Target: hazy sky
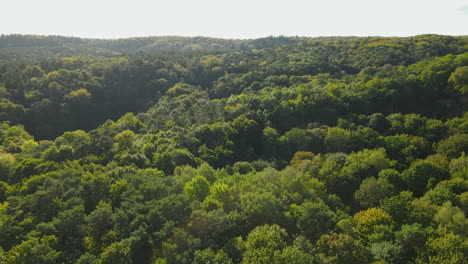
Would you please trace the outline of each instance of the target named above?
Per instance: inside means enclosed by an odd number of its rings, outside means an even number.
[[[174,0],[170,1],[150,0],[132,0],[128,1],[112,0],[1,0],[0,23],[0,34],[25,34],[58,35],[98,38],[119,38],[141,36],[171,35],[220,37],[225,38],[254,38],[274,35],[299,36],[407,36],[430,33],[453,35],[468,35],[468,0],[281,0]]]

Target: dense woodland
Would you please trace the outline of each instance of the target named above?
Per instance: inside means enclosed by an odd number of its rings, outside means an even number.
[[[464,264],[468,255],[468,37],[425,35],[406,38],[320,38],[274,37],[252,40],[230,40],[203,38],[163,37],[108,40],[12,35],[1,35],[0,43],[0,263],[156,264],[251,263],[297,264],[340,263],[447,263]]]

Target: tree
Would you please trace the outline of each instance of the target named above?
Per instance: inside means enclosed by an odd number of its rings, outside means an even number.
[[[123,179],[121,180],[117,180],[110,186],[109,193],[109,197],[114,208],[119,206],[122,199],[122,194],[131,187],[127,180]]]
[[[55,141],[55,145],[59,148],[63,146],[69,145],[73,150],[77,157],[82,157],[86,155],[90,150],[91,145],[92,141],[90,135],[84,131],[82,130],[77,130],[75,131],[65,132],[62,136],[58,137]]]
[[[87,252],[81,256],[80,257],[77,261],[76,263],[79,264],[99,264],[100,262],[97,257]]]
[[[321,236],[317,242],[316,249],[321,262],[324,263],[331,263],[335,264],[344,263],[370,263],[369,253],[366,248],[361,242],[346,234],[330,233],[332,234],[326,234]]]
[[[431,228],[425,229],[418,223],[414,223],[410,225],[402,225],[400,230],[395,233],[395,242],[403,247],[403,252],[402,261],[406,262],[406,263],[414,261],[416,256],[424,251],[427,237],[429,235]]]
[[[206,198],[203,205],[207,207],[209,207],[214,204],[217,207],[221,207],[225,209],[226,210],[230,208],[232,206],[234,198],[230,192],[229,187],[227,184],[221,183],[214,183],[214,184],[210,186],[209,194]]]
[[[468,93],[468,66],[461,66],[456,69],[451,75],[449,79],[449,80],[462,95]]]
[[[279,134],[277,130],[271,127],[268,126],[263,129],[262,134],[261,142],[262,144],[262,152],[265,156],[269,157],[274,156],[272,157],[277,157],[279,154],[280,149],[279,142],[280,142],[279,137],[280,139]]]
[[[311,152],[301,151],[297,151],[299,152],[296,152],[290,162],[291,166],[295,167],[299,167],[304,161],[313,159],[315,155]]]
[[[341,170],[335,169],[332,172],[324,173],[325,179],[324,180],[327,184],[327,189],[341,197],[345,201],[352,201],[354,193],[358,188],[362,180],[377,175],[380,170],[388,168],[390,166],[390,162],[386,156],[385,151],[382,147],[381,149],[370,150],[366,149],[351,154],[346,157],[346,162]],[[322,172],[326,166],[322,166]]]
[[[32,237],[28,239],[17,245],[8,252],[6,253],[5,258],[7,263],[18,264],[24,264],[33,263],[44,264],[55,263],[58,259],[61,253],[54,249],[58,239],[54,236],[44,236],[42,237]]]
[[[416,260],[416,263],[421,263],[438,264],[449,263],[460,264],[465,263],[468,256],[468,242],[463,237],[452,232],[444,228],[438,228],[434,233],[427,241],[425,246],[425,250],[419,254]]]
[[[383,263],[406,263],[402,261],[402,257],[403,247],[400,245],[390,241],[382,241],[384,242],[379,242],[371,244],[370,250],[373,256],[374,260],[379,261],[386,261]]]
[[[353,218],[357,228],[361,232],[366,235],[373,233],[376,226],[381,225],[391,225],[394,223],[392,217],[388,213],[377,207],[375,208],[371,208],[364,211],[361,211],[355,214]]]
[[[388,120],[380,113],[375,113],[369,116],[368,117],[368,126],[378,132],[383,132],[387,131],[390,126],[390,124]]]
[[[402,177],[404,181],[409,188],[416,196],[420,196],[429,189],[433,187],[438,182],[444,180],[448,178],[448,173],[441,168],[430,162],[421,160],[411,164],[410,168],[402,172]]]
[[[81,88],[76,90],[69,92],[66,97],[67,105],[72,117],[71,123],[76,125],[72,127],[81,127],[88,128],[89,121],[86,119],[90,117],[92,108],[91,102],[92,96],[90,92],[84,88]]]
[[[316,202],[306,201],[299,206],[295,204],[291,205],[291,213],[297,226],[297,229],[307,237],[313,240],[317,240],[322,234],[326,233],[333,228],[336,222],[337,218],[336,214],[321,200]]]
[[[10,171],[15,164],[16,163],[16,159],[15,156],[9,153],[0,153],[0,180],[3,181],[8,181]]]
[[[5,98],[1,98],[0,101],[0,122],[5,121],[9,121],[13,124],[19,124],[24,123],[27,109],[22,105],[18,104],[16,104]]]
[[[439,226],[444,227],[454,233],[464,235],[468,235],[468,220],[460,208],[452,206],[451,202],[448,201],[442,205],[442,206],[434,216],[434,220]]]
[[[193,256],[196,250],[200,248],[200,240],[193,237],[186,232],[179,228],[176,228],[173,233],[173,236],[162,243],[162,253],[165,258],[167,264],[189,264],[193,260]]]
[[[410,216],[408,220],[414,222],[420,223],[425,226],[429,225],[433,220],[434,215],[436,214],[438,210],[437,206],[432,204],[427,200],[423,198],[418,198],[420,199],[414,199],[411,203],[412,210],[410,212]]]
[[[210,184],[206,179],[205,177],[201,176],[196,176],[190,181],[185,184],[184,189],[184,193],[191,199],[196,200],[203,201],[205,198],[209,193],[210,188]]]
[[[95,210],[90,213],[86,218],[87,225],[89,229],[89,232],[95,240],[97,242],[112,228],[114,224],[112,208],[109,205],[104,203],[100,203]]]
[[[413,208],[412,202],[414,198],[411,192],[408,191],[404,191],[395,196],[388,197],[380,201],[380,206],[383,210],[391,215],[394,220],[398,223],[407,223],[412,220],[408,217],[411,215]]]
[[[349,149],[348,148],[347,146],[350,135],[349,131],[336,127],[333,127],[329,128],[324,141],[324,145],[325,151],[330,153],[337,152],[345,152]]]
[[[59,250],[62,252],[61,259],[69,262],[74,261],[83,253],[83,248],[82,244],[86,229],[85,228],[85,217],[84,206],[81,204],[73,207],[67,210],[63,210],[58,213],[58,216],[53,219],[52,223],[56,230],[56,235],[58,239],[57,248]],[[71,204],[80,202],[79,199],[73,198],[69,201]]]
[[[298,247],[296,246],[289,246],[280,251],[276,251],[274,256],[272,258],[270,263],[279,264],[309,264],[314,263],[314,257],[308,253],[305,252]]]
[[[14,183],[19,182],[20,180],[35,174],[37,174],[37,167],[42,161],[43,160],[39,159],[28,158],[23,160],[10,170],[10,181]]]
[[[394,188],[392,184],[388,180],[383,178],[376,179],[372,177],[364,180],[361,184],[358,190],[355,192],[354,197],[359,204],[361,208],[365,209],[379,205],[379,201],[387,197],[391,196],[394,192]]]
[[[245,241],[245,251],[241,263],[245,264],[249,263],[254,264],[268,263],[272,256],[278,251],[282,250],[286,246],[287,232],[278,225],[264,225],[257,227],[250,232]]]
[[[281,216],[281,210],[278,198],[277,198],[270,192],[248,192],[240,196],[240,207],[241,211],[246,218],[250,227],[253,227],[264,224],[280,223],[282,221]]]
[[[208,249],[202,250],[198,250],[195,252],[195,256],[193,261],[192,264],[209,264],[207,263],[214,264],[230,264],[234,263],[232,261],[222,249],[217,251],[212,250],[214,249],[209,248]]]
[[[246,174],[254,170],[253,166],[248,162],[243,161],[239,161],[235,163],[234,164],[232,168],[233,172],[242,174]]]
[[[436,148],[437,152],[450,158],[458,158],[463,152],[468,153],[468,135],[466,134],[455,134],[447,138],[442,140],[437,144]]]
[[[130,130],[126,130],[114,136],[114,140],[115,140],[118,146],[118,150],[121,151],[127,149],[131,149],[134,143],[135,137],[136,136],[134,132]]]
[[[128,264],[132,263],[130,257],[130,248],[125,243],[121,242],[115,242],[110,245],[103,250],[99,257],[102,263],[103,264]]]

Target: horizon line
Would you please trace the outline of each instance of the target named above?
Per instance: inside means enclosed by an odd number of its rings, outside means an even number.
[[[210,36],[196,35],[191,36],[189,35],[143,35],[139,36],[119,37],[112,38],[100,37],[95,37],[75,36],[71,35],[49,34],[44,34],[4,33],[0,33],[0,37],[11,36],[27,36],[50,37],[55,37],[74,38],[94,40],[120,40],[131,39],[146,38],[169,37],[192,38],[206,38],[228,40],[251,40],[269,38],[273,37],[274,38],[284,37],[287,38],[308,38],[312,39],[317,38],[371,38],[375,37],[386,38],[409,38],[418,36],[431,35],[445,36],[460,37],[467,37],[468,35],[462,35],[464,34],[456,35],[446,34],[430,33],[426,33],[410,35],[344,35],[330,35],[310,36],[288,35],[273,35],[261,36],[253,38],[230,38]]]

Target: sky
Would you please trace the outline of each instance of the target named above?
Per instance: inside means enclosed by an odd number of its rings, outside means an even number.
[[[206,36],[210,37],[244,39],[271,36],[305,36],[309,37],[326,36],[410,36],[422,34],[468,35],[468,0],[281,0],[174,0],[168,1],[150,0],[1,0],[0,19],[0,34],[18,34],[57,35],[93,38],[126,38],[131,37],[176,35],[181,36]]]

